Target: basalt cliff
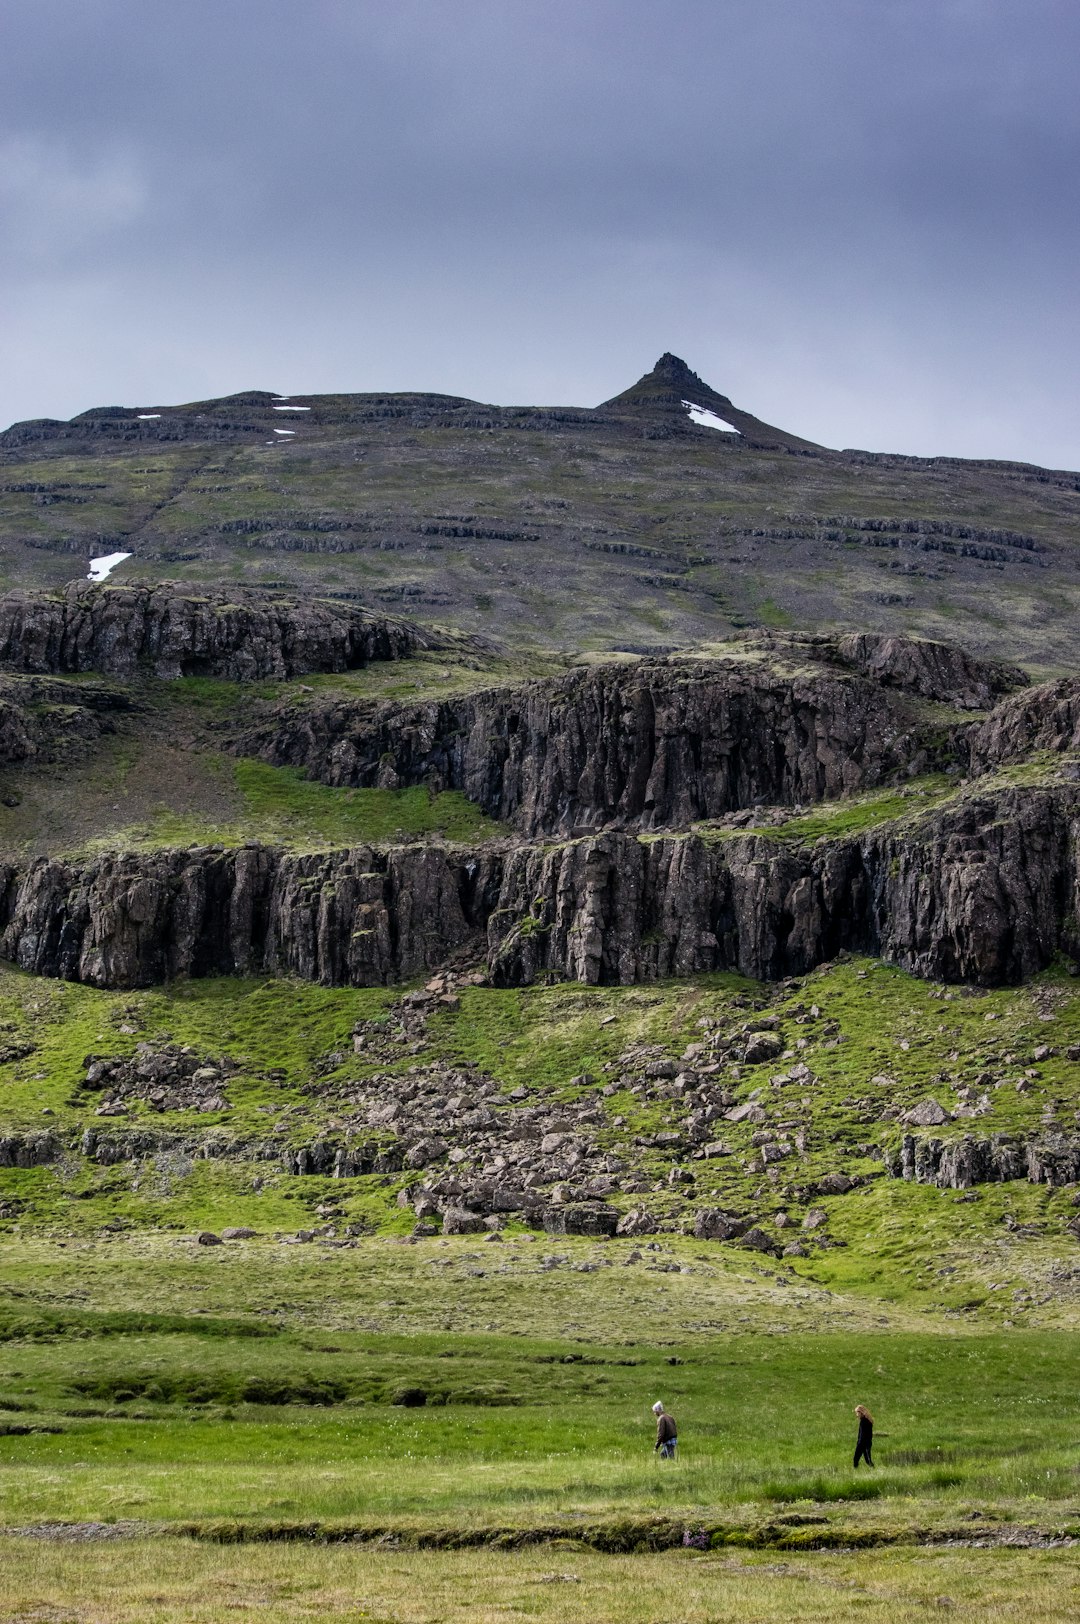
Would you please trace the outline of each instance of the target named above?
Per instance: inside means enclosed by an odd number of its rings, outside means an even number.
[[[1080,786],[1075,758],[1080,685],[1066,680],[1032,688],[1020,670],[938,644],[860,634],[840,637],[757,635],[716,647],[709,656],[603,662],[532,680],[473,686],[446,698],[356,697],[289,680],[216,724],[221,749],[347,791],[458,792],[498,825],[472,846],[427,839],[299,851],[257,841],[5,858],[0,874],[0,952],[25,970],[114,988],[218,974],[284,974],[338,986],[402,982],[462,956],[482,965],[497,986],[558,979],[620,985],[733,968],[766,982],[802,973],[847,951],[875,955],[922,977],[990,985],[1021,980],[1076,947]],[[0,632],[12,666],[42,674],[6,677],[3,739],[9,765],[57,747],[41,718],[84,716],[90,735],[142,700],[136,677],[160,683],[197,670],[282,677],[397,660],[438,643],[429,633],[317,605],[202,602],[164,586],[151,593],[93,588],[62,598],[0,600]],[[63,674],[90,669],[102,674],[84,686]]]

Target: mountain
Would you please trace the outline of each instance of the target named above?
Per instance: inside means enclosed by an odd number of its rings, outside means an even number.
[[[694,426],[736,432],[744,444],[755,449],[823,451],[823,447],[765,423],[734,405],[726,396],[719,395],[679,358],[666,351],[653,369],[625,391],[602,404],[600,411],[653,423],[661,422],[673,433],[685,430],[688,417]]]
[[[510,654],[651,653],[696,648],[754,627],[830,633],[854,629],[936,638],[1019,660],[1043,675],[1070,669],[1078,654],[1080,475],[1019,464],[830,450],[755,418],[667,353],[636,384],[597,407],[496,407],[440,393],[275,396],[261,390],[179,406],[105,407],[72,418],[16,424],[0,435],[0,586],[57,588],[85,575],[90,557],[127,552],[111,579],[146,586],[170,578],[198,589],[243,581],[252,588],[316,595],[483,636]]]
[[[68,1498],[62,1452],[137,1450],[172,1459],[157,1423],[183,1415],[186,1459],[236,1433],[244,1460],[272,1447],[251,1431],[323,1405],[340,1432],[356,1403],[500,1406],[567,1389],[554,1331],[594,1344],[601,1310],[620,1366],[637,1366],[645,1311],[664,1366],[632,1377],[639,1404],[734,1329],[717,1386],[740,1360],[763,1366],[757,1329],[794,1330],[793,1370],[812,1326],[869,1331],[863,1365],[828,1355],[843,1384],[895,1366],[899,1417],[913,1381],[955,1409],[941,1350],[991,1342],[984,1332],[1076,1330],[1080,1136],[1080,682],[1077,644],[1079,479],[1036,467],[832,451],[760,422],[669,357],[599,408],[496,408],[446,395],[240,396],[16,426],[0,438],[0,1237],[13,1284],[0,1305],[9,1381],[0,1421],[14,1450],[56,1446],[54,1484],[18,1521],[128,1505],[90,1481]],[[448,1376],[445,1357],[527,1319],[546,1339],[505,1385]],[[994,1518],[1061,1520],[1071,1463],[1018,1481],[1009,1441]],[[292,1323],[287,1277],[330,1318],[290,1356],[240,1346],[239,1307],[261,1339]],[[938,1445],[898,1475],[874,1526],[892,1541],[919,1482],[940,1507]],[[213,1503],[212,1538],[241,1536],[256,1490],[248,1478]],[[795,1502],[853,1500],[815,1467],[786,1492]],[[1024,1398],[1016,1438],[1030,1445],[1030,1368],[1048,1370],[1037,1347],[1009,1387]],[[959,1504],[991,1505],[982,1458],[953,1483]],[[371,1340],[394,1329],[392,1385],[370,1380]],[[402,1281],[422,1275],[415,1320],[396,1318]],[[749,1320],[753,1281],[768,1281],[768,1319]],[[1061,1350],[1052,1415],[1076,1383]],[[120,555],[104,584],[83,579],[100,555]],[[591,1277],[573,1304],[555,1267]],[[678,1544],[701,1508],[679,1512]]]

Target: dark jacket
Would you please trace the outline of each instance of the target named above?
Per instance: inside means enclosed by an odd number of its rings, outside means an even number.
[[[675,1440],[677,1436],[677,1430],[675,1418],[665,1411],[657,1417],[656,1449],[659,1449],[662,1444]]]

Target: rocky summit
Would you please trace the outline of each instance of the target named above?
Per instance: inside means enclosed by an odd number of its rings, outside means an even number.
[[[816,1263],[831,1246],[831,1215],[881,1181],[956,1189],[1017,1182],[1058,1192],[1080,1179],[1080,932],[1080,683],[1074,609],[1080,477],[1018,465],[833,451],[753,417],[668,353],[636,384],[595,408],[493,408],[448,395],[237,396],[185,406],[90,411],[71,421],[18,424],[0,436],[0,943],[5,1114],[0,1161],[14,1179],[0,1222],[43,1223],[64,1180],[82,1180],[99,1221],[128,1221],[152,1186],[157,1223],[203,1161],[242,1171],[230,1233],[259,1231],[267,1192],[285,1183],[313,1208],[295,1236],[349,1243],[370,1229],[468,1235],[515,1225],[598,1238],[671,1233]],[[105,583],[84,580],[90,558],[120,555]],[[99,1188],[101,1168],[130,1172]]]

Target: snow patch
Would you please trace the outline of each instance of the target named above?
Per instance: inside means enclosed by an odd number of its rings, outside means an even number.
[[[91,559],[88,580],[99,583],[105,580],[114,568],[133,555],[129,552],[118,552]]]
[[[161,418],[162,414],[158,413],[146,413],[142,414],[137,414],[135,420],[140,421],[157,420]]]
[[[274,434],[278,436],[291,437],[295,435],[296,431],[292,431],[281,429],[275,429]]]
[[[301,412],[307,412],[311,410],[310,407],[295,405],[274,405],[273,409],[276,411]]]
[[[696,425],[734,434],[741,434],[739,430],[710,410],[699,406],[689,401],[684,400],[682,404],[686,408],[691,419]]]

